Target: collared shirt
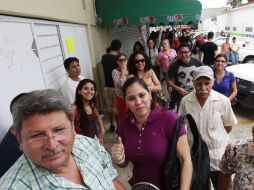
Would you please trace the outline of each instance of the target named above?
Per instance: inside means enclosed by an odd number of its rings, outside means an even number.
[[[76,135],[74,145],[72,150],[72,154],[83,178],[84,182],[86,186],[79,185],[72,182],[62,177],[58,176],[39,166],[34,164],[23,154],[18,160],[6,173],[0,180],[0,189],[25,190],[23,189],[40,190],[59,190],[74,189],[91,190],[114,190],[115,188],[112,180],[116,179],[117,173],[112,164],[110,156],[102,146],[97,142],[90,138],[78,135]]]
[[[229,140],[228,135],[224,127],[225,126],[232,126],[237,123],[237,121],[232,109],[230,101],[227,97],[213,90],[212,90],[210,94],[203,107],[201,107],[197,99],[195,91],[188,95],[183,98],[180,105],[178,114],[190,113],[193,117],[196,123],[200,133],[203,139],[206,143],[208,147],[209,151],[210,159],[210,166],[212,171],[220,170],[219,165],[221,159]]]
[[[169,141],[174,130],[178,117],[176,113],[171,111],[167,111],[161,110],[157,107],[153,108],[150,113],[150,114],[147,120],[140,131],[136,125],[134,116],[128,116],[120,123],[118,131],[119,135],[122,139],[124,145],[125,151],[126,159],[132,162],[134,166],[133,171],[133,176],[129,181],[131,185],[140,182],[149,182],[160,188],[158,189],[164,190],[163,188],[161,174],[163,165],[166,159],[168,151],[168,147]],[[186,134],[184,127],[182,127],[179,136]]]
[[[75,81],[73,80],[69,77],[67,77],[67,78],[60,90],[60,91],[64,97],[66,101],[70,104],[74,103],[75,99],[75,97],[76,89],[79,83],[79,81]],[[80,80],[81,80],[85,78],[83,76],[79,76]]]
[[[254,180],[254,141],[249,141],[243,144],[236,144],[228,145],[223,156],[222,160],[220,164],[220,167],[223,173],[231,174],[235,174],[234,178],[234,182],[233,189],[236,190],[252,190],[251,185],[251,184]]]

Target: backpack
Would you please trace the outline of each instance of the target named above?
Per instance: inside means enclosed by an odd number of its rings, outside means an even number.
[[[180,190],[180,170],[181,168],[180,161],[176,154],[176,147],[179,136],[179,132],[182,125],[184,125],[184,120],[187,119],[193,136],[194,141],[190,151],[191,152],[191,156],[193,168],[191,187],[190,190],[205,190],[209,189],[210,169],[210,160],[208,148],[206,144],[203,140],[198,130],[194,119],[189,113],[184,115],[180,116],[176,125],[174,132],[170,141],[169,149],[166,161],[164,165],[163,172],[163,178],[165,189],[170,190]]]

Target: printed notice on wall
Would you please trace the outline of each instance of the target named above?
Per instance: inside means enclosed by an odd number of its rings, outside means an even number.
[[[67,37],[66,39],[67,49],[69,54],[72,54],[74,51],[74,46],[72,37]]]

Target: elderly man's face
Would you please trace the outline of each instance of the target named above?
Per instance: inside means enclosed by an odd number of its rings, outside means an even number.
[[[29,117],[22,122],[22,127],[20,141],[21,148],[26,156],[34,163],[48,170],[53,173],[57,173],[63,167],[67,166],[71,158],[71,151],[74,143],[75,133],[73,125],[67,117],[63,111],[59,111],[46,114],[36,114]]]
[[[214,81],[206,77],[200,77],[194,81],[194,85],[196,92],[197,98],[201,100],[206,100],[208,97],[212,89],[212,88]]]

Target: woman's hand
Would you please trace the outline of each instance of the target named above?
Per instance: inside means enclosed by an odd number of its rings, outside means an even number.
[[[124,147],[122,142],[121,137],[118,137],[117,142],[117,144],[114,144],[111,149],[111,152],[112,158],[116,164],[123,164],[125,161],[125,154]]]

